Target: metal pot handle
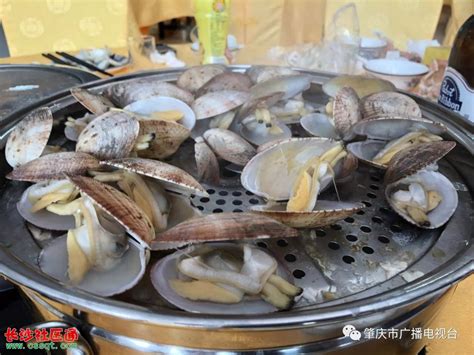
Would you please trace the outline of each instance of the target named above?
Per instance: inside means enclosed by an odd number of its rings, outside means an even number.
[[[94,355],[94,352],[91,347],[87,340],[83,337],[77,328],[70,324],[66,322],[60,321],[49,321],[43,322],[36,323],[22,327],[22,328],[37,329],[43,329],[60,328],[64,330],[71,328],[76,328],[77,332],[78,332],[79,336],[78,340],[76,341],[77,347],[71,347],[66,350],[66,354],[75,355]]]

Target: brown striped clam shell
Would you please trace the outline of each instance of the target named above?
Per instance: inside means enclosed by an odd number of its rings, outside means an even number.
[[[168,157],[175,153],[183,142],[190,136],[190,130],[178,123],[168,121],[156,120],[140,120],[140,128],[139,135],[152,134],[156,137],[150,142],[150,146],[146,149],[138,151],[138,155],[141,157],[148,158],[163,159]]]
[[[209,118],[233,110],[241,105],[249,99],[249,94],[245,92],[233,90],[223,90],[225,91],[214,92],[210,92],[196,99],[192,105],[192,108],[196,115],[196,119],[199,120]]]
[[[239,240],[271,238],[285,238],[298,236],[298,232],[294,229],[286,226],[270,218],[251,213],[218,213],[204,216],[200,218],[194,218],[181,223],[170,229],[158,235],[156,239],[151,246],[152,250],[170,249],[182,245],[216,241]]]
[[[203,133],[203,137],[206,142],[216,154],[226,161],[242,166],[246,165],[251,158],[257,153],[254,147],[239,135],[231,131],[218,128],[210,129]]]
[[[207,65],[195,66],[190,68],[185,71],[178,77],[177,81],[177,85],[182,88],[194,93],[210,80],[217,75],[225,72],[226,70],[225,66],[216,64],[209,64]]]
[[[108,111],[112,107],[114,107],[114,105],[109,99],[104,96],[93,93],[86,89],[80,88],[72,88],[70,91],[72,96],[88,110],[93,114],[100,115]]]
[[[227,90],[233,90],[245,92],[248,92],[252,84],[251,79],[245,74],[233,72],[224,72],[215,76],[202,86],[197,92],[198,97],[210,92],[213,92]]]
[[[86,153],[78,152],[62,152],[45,155],[15,169],[6,176],[9,179],[14,180],[36,182],[47,180],[59,180],[64,179],[64,173],[71,176],[84,174],[89,170],[94,170],[99,168],[99,161],[94,157]]]
[[[219,164],[217,158],[214,153],[201,136],[195,139],[195,144],[194,146],[198,180],[213,185],[219,184],[220,176]]]
[[[189,174],[185,171],[177,167],[160,161],[141,158],[125,158],[100,162],[101,164],[130,171],[156,179],[160,181],[165,189],[187,195],[194,194],[200,196],[208,196],[206,190]]]
[[[361,120],[361,116],[359,108],[359,98],[356,93],[352,88],[348,87],[343,87],[336,95],[334,98],[333,107],[333,116],[334,124],[339,133],[344,137],[350,130],[352,126],[356,123]]]
[[[386,115],[393,115],[405,117],[422,117],[421,109],[417,103],[410,97],[401,93],[395,92],[380,92],[363,97],[360,103],[360,108],[363,119],[375,116]]]

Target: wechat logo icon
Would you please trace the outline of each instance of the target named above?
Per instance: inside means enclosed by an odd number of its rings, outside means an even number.
[[[351,340],[355,340],[357,341],[361,339],[361,334],[354,326],[350,325],[345,325],[342,330],[343,335],[346,337],[350,337]]]

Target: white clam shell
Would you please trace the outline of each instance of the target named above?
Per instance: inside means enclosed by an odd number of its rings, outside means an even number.
[[[258,126],[253,130],[248,128],[245,124],[241,124],[240,133],[241,136],[251,143],[258,146],[272,141],[290,138],[292,135],[290,128],[283,123],[277,121],[273,122],[283,131],[278,134],[271,134],[262,126],[260,130]]]
[[[17,209],[20,215],[27,221],[36,226],[44,229],[53,230],[66,230],[74,228],[75,224],[74,217],[69,215],[65,216],[58,215],[50,212],[45,209],[35,212],[31,212],[32,205],[29,200],[28,196],[34,185],[30,185],[23,193],[20,200],[17,204]]]
[[[446,223],[454,213],[458,204],[458,196],[456,190],[451,181],[439,172],[428,170],[422,170],[415,174],[408,176],[388,185],[385,190],[385,195],[391,207],[402,217],[409,222],[416,225],[421,228],[430,229],[438,228]],[[426,214],[430,222],[430,226],[425,226],[417,224],[408,214],[403,211],[398,209],[396,205],[392,202],[391,197],[392,193],[399,184],[409,184],[413,182],[418,182],[423,186],[426,191],[433,190],[437,191],[442,197],[440,204],[433,210]]]
[[[234,109],[241,105],[249,99],[249,93],[233,90],[223,90],[225,91],[214,92],[210,92],[196,99],[192,105],[192,108],[196,115],[197,120],[200,120],[216,116]]]
[[[124,107],[124,110],[143,116],[149,116],[155,112],[170,111],[174,110],[182,112],[185,116],[177,122],[181,124],[189,130],[193,129],[196,122],[196,116],[191,108],[184,102],[175,98],[162,96],[155,96],[142,100],[136,101]]]
[[[323,154],[324,152],[338,144],[339,142],[324,138],[291,138],[277,143],[259,153],[253,157],[243,169],[241,177],[241,184],[248,190],[259,196],[275,201],[284,201],[290,198],[291,191],[301,168],[307,161],[316,156]],[[330,183],[330,179],[327,181],[321,181],[321,190]]]
[[[105,271],[90,270],[79,284],[74,286],[80,289],[99,296],[107,297],[124,292],[137,284],[143,276],[145,272],[148,259],[148,251],[133,240],[129,238],[129,248],[122,257],[119,263],[111,270]],[[42,271],[53,278],[65,284],[69,284],[68,271],[67,236],[64,236],[53,239],[41,252],[39,258],[38,263]]]
[[[313,136],[318,137],[324,137],[328,138],[339,139],[340,137],[335,126],[331,123],[331,119],[326,114],[318,113],[313,113],[304,116],[300,119],[300,123],[304,130]]]

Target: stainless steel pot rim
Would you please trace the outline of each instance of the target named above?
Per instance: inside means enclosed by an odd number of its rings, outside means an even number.
[[[328,306],[319,306],[316,313],[312,307],[295,311],[291,314],[283,312],[266,315],[264,320],[257,315],[243,318],[232,316],[209,316],[201,314],[194,314],[163,308],[157,313],[143,307],[114,300],[97,297],[78,290],[67,287],[63,287],[55,281],[45,276],[38,277],[38,273],[14,257],[0,247],[0,260],[4,260],[0,267],[0,272],[4,274],[19,284],[30,288],[57,301],[69,304],[84,311],[91,311],[106,314],[112,316],[162,325],[204,328],[243,328],[250,327],[267,328],[311,326],[315,323],[355,317],[380,311],[415,302],[421,298],[452,284],[467,276],[474,271],[474,251],[470,245],[466,245],[465,251],[453,258],[437,273],[427,274],[416,280],[406,284],[364,299],[349,302],[342,305]],[[82,86],[86,88],[99,87],[117,81],[132,79],[138,76],[156,75],[163,73],[178,73],[184,69],[174,69],[163,71],[150,71],[89,83]],[[53,102],[51,107],[54,111],[54,102],[69,96],[69,91],[64,91],[46,99],[34,106],[36,107]],[[468,141],[459,133],[460,141],[470,152],[474,152],[474,142]],[[452,125],[452,132],[456,137],[456,132],[466,131],[461,122],[454,121]],[[10,116],[11,120],[9,124],[10,129],[21,118],[22,112],[16,112]],[[232,66],[236,70],[244,70],[250,66]],[[0,139],[7,134],[8,129],[0,133]],[[438,106],[431,104],[435,110],[439,110]],[[327,74],[322,74],[329,79],[331,75]],[[450,112],[446,111],[449,115],[456,116]],[[26,108],[23,113],[27,112]]]

